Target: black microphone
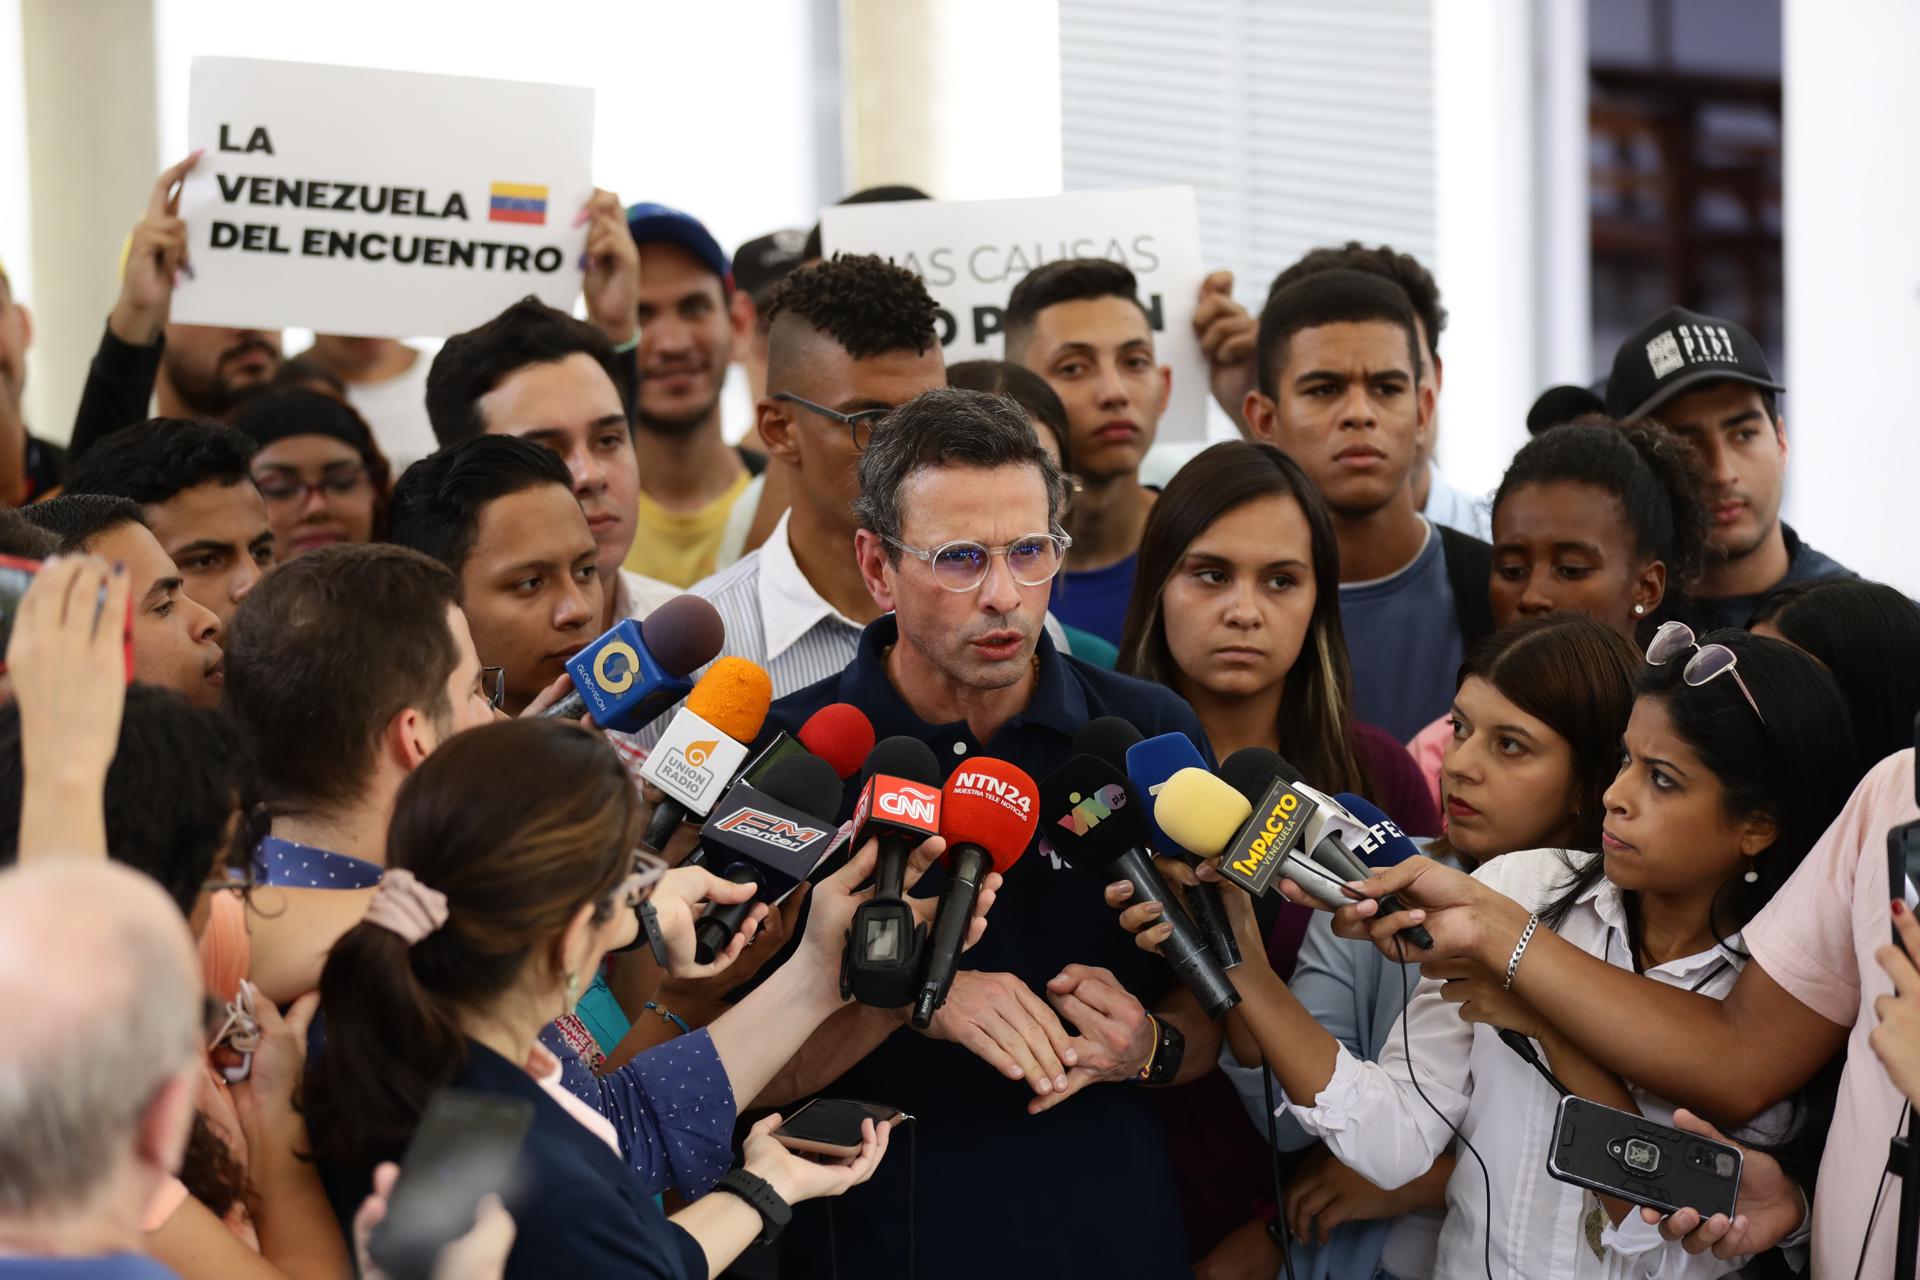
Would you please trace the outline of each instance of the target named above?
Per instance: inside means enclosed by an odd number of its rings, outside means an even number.
[[[738,781],[718,803],[701,830],[702,863],[723,879],[756,885],[756,894],[741,903],[711,904],[695,925],[696,961],[706,965],[727,946],[757,902],[776,904],[801,883],[831,849],[838,829],[833,819],[842,800],[842,784],[830,765],[804,753],[774,762],[756,784]]]
[[[899,735],[882,740],[870,753],[864,767],[867,777],[853,817],[855,850],[872,837],[879,841],[874,894],[856,909],[843,959],[843,993],[871,1007],[896,1008],[912,1003],[919,979],[926,929],[919,924],[904,896],[904,879],[912,848],[940,831],[942,771],[930,748],[920,739]]]
[[[1241,999],[1158,872],[1146,847],[1148,842],[1144,815],[1129,793],[1123,772],[1094,755],[1076,755],[1048,776],[1041,786],[1043,847],[1084,873],[1104,876],[1106,880],[1126,879],[1133,887],[1134,903],[1159,902],[1163,921],[1171,926],[1171,935],[1158,949],[1211,1018],[1221,1017]]]

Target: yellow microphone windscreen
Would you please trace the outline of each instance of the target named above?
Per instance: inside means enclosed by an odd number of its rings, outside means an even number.
[[[1212,857],[1222,852],[1252,813],[1251,805],[1238,790],[1205,770],[1188,766],[1175,773],[1161,786],[1155,800],[1154,817],[1163,832],[1183,848],[1198,857]]]

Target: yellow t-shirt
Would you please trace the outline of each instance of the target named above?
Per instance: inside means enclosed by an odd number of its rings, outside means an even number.
[[[696,511],[685,513],[669,511],[643,492],[639,495],[636,537],[624,564],[625,569],[684,588],[713,573],[718,550],[733,506],[749,485],[751,476],[744,468],[724,493]]]

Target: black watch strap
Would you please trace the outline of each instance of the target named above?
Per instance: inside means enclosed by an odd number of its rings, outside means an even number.
[[[1164,1087],[1171,1084],[1177,1076],[1184,1058],[1185,1042],[1183,1033],[1169,1019],[1153,1016],[1151,1020],[1157,1034],[1155,1046],[1145,1070],[1134,1082],[1147,1087]]]
[[[790,1222],[793,1216],[792,1208],[767,1181],[743,1168],[736,1167],[723,1176],[715,1186],[715,1190],[728,1192],[742,1199],[761,1216],[763,1227],[754,1244],[762,1246],[771,1243]]]

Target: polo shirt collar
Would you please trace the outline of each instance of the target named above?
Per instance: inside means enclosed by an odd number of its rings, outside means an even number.
[[[885,651],[898,640],[897,617],[889,612],[864,628],[855,657],[839,678],[840,698],[866,711],[884,737],[888,727],[902,726],[928,733],[953,727],[930,725],[919,718],[894,687],[886,671]],[[1072,676],[1049,634],[1042,628],[1037,645],[1038,671],[1028,706],[1010,720],[1001,732],[1019,725],[1039,725],[1070,739],[1091,719],[1083,688]]]
[[[841,614],[817,592],[796,563],[789,540],[789,513],[784,513],[759,551],[757,592],[767,661],[774,661],[823,621],[833,620],[853,631],[861,626]]]

